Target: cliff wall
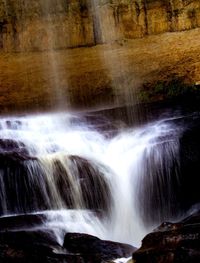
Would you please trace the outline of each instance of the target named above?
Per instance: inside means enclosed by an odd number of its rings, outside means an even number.
[[[52,49],[63,49],[71,47],[89,46],[97,44],[110,42],[118,40],[140,38],[146,35],[152,35],[167,32],[181,31],[190,29],[200,27],[200,0],[31,0],[27,1],[23,0],[0,0],[0,50],[6,52],[19,51],[40,51]]]

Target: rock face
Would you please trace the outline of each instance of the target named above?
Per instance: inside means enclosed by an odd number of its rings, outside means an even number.
[[[162,93],[170,94],[174,91],[165,92],[169,89],[167,84],[160,88],[160,85],[153,89],[157,82],[180,78],[192,85],[200,82],[199,67],[199,46],[200,4],[199,0],[94,0],[31,0],[27,2],[20,0],[0,0],[0,65],[1,69],[0,76],[1,93],[0,98],[1,109],[4,113],[13,111],[53,110],[60,108],[101,106],[107,104],[129,104],[133,103],[132,99],[139,88],[144,86],[145,90],[137,94],[137,101],[151,100],[152,94],[156,94],[156,100],[165,99]],[[165,32],[180,32],[178,33],[163,36],[159,34]],[[135,94],[128,94],[131,90]],[[83,49],[78,47],[88,47]]]
[[[93,45],[104,42],[108,42],[125,38],[130,39],[166,32],[186,30],[200,26],[200,4],[198,0],[137,0],[133,1],[127,0],[113,0],[94,1],[88,0],[72,0],[68,1],[62,0],[31,0],[26,3],[21,0],[14,1],[10,0],[5,1],[0,0],[0,49],[7,52],[14,51],[33,51],[55,49],[61,49],[69,47],[73,47]]]
[[[200,262],[200,210],[198,212],[180,222],[175,224],[169,223],[164,223],[156,230],[145,237],[142,242],[142,247],[133,254],[133,259],[135,263],[184,263],[196,263]]]
[[[200,165],[199,163],[200,155],[199,151],[200,143],[199,135],[200,131],[200,120],[198,112],[190,119],[190,123],[187,127],[183,135],[180,139],[180,162],[181,166],[180,171],[180,181],[181,185],[180,190],[181,195],[180,197],[182,201],[181,203],[184,204],[185,208],[188,209],[194,204],[200,202],[200,197],[197,190],[198,186],[200,182],[200,179],[198,175],[200,171]],[[189,192],[189,200],[187,198]]]

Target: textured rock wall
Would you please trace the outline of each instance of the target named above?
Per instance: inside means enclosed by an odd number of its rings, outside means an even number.
[[[118,40],[139,38],[148,35],[171,31],[179,31],[186,30],[200,26],[200,0],[31,0],[27,1],[23,0],[0,0],[0,49],[7,52],[14,51],[39,51],[51,49],[63,49],[68,47],[89,46],[104,42],[108,42]]]
[[[92,24],[87,5],[78,1],[73,1],[69,2],[64,0],[31,0],[27,1],[21,0],[2,0],[0,3],[0,46],[5,51],[27,51],[31,50],[34,51],[52,49],[60,49],[68,47],[72,47],[93,44],[93,31]]]

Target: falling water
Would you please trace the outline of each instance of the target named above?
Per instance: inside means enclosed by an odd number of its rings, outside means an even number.
[[[170,119],[162,120],[137,128],[128,128],[124,130],[107,132],[100,127],[102,123],[92,124],[83,116],[62,113],[58,114],[2,118],[0,120],[0,157],[1,161],[0,170],[0,212],[2,216],[12,214],[35,213],[45,213],[46,217],[45,226],[55,230],[61,243],[65,231],[90,233],[101,238],[114,240],[139,245],[142,238],[149,230],[144,223],[144,218],[152,207],[151,199],[156,195],[159,200],[158,204],[157,217],[153,218],[157,222],[165,217],[173,216],[173,210],[172,203],[175,199],[171,183],[175,176],[174,169],[178,169],[178,138],[180,132]],[[159,210],[163,205],[165,213],[161,210],[161,214]],[[174,160],[176,160],[176,168],[174,168]]]
[[[44,70],[44,77],[49,76],[48,83],[48,84],[51,89],[50,98],[51,102],[51,106],[56,110],[63,109],[61,108],[66,108],[68,105],[67,97],[66,93],[66,89],[61,89],[60,86],[61,80],[59,74],[59,66],[63,58],[56,52],[56,40],[57,42],[56,35],[55,20],[60,18],[55,15],[56,14],[57,2],[53,2],[48,0],[42,0],[41,4],[43,13],[46,21],[46,25],[45,29],[47,36],[47,45],[46,50],[47,48],[48,52],[43,52],[42,57],[43,55],[44,65],[45,65]],[[48,65],[48,69],[46,69],[46,65]]]

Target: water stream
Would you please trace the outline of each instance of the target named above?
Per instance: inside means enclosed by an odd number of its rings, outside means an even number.
[[[173,119],[162,119],[136,128],[128,127],[124,129],[112,130],[102,130],[100,120],[95,124],[90,123],[85,117],[77,114],[56,113],[54,114],[38,115],[15,117],[1,117],[0,122],[0,156],[1,160],[0,175],[0,212],[2,216],[13,214],[34,213],[45,213],[46,217],[45,226],[55,230],[58,239],[61,243],[65,232],[82,232],[92,234],[104,239],[108,239],[128,243],[139,246],[142,238],[155,224],[147,225],[144,218],[148,218],[148,213],[155,200],[157,208],[156,215],[152,220],[156,224],[164,218],[172,218],[174,214],[175,195],[172,185],[172,181],[176,180],[176,171],[179,163],[178,158],[179,142],[178,140],[181,130],[173,124]]]

